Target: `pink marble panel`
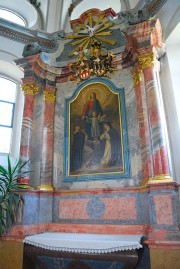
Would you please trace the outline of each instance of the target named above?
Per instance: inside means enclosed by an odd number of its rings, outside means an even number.
[[[133,219],[133,220],[137,219],[136,200],[134,197],[121,197],[119,198],[104,198],[103,201],[105,205],[105,212],[102,218],[105,219],[119,219],[117,220],[126,219]]]
[[[173,225],[172,204],[171,196],[169,195],[158,195],[154,197],[154,200],[156,212],[157,224],[160,225]]]
[[[89,219],[89,217],[87,213],[86,212],[86,207],[89,200],[90,199],[63,199],[59,201],[59,218],[64,219]]]
[[[108,234],[143,234],[148,235],[149,233],[152,229],[152,227],[148,225],[113,225],[105,224],[107,225],[101,224],[79,224],[69,223],[71,224],[65,223],[46,223],[48,224],[43,224],[16,226],[13,227],[10,232],[6,237],[7,239],[11,238],[12,239],[20,239],[20,238],[24,239],[25,236],[27,236],[39,233],[50,232],[55,232],[80,233],[87,233]],[[160,232],[158,228],[158,236]]]

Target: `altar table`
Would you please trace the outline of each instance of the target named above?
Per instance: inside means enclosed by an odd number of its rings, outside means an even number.
[[[25,237],[24,242],[23,269],[102,269],[130,269],[134,268],[138,262],[138,253],[142,248],[141,242],[142,235],[127,235],[93,234],[67,233],[44,233]]]

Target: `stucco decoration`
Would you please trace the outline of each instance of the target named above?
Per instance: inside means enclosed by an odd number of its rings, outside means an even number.
[[[40,53],[42,50],[41,46],[37,43],[39,42],[35,42],[31,44],[25,45],[22,56],[25,57],[36,54]]]

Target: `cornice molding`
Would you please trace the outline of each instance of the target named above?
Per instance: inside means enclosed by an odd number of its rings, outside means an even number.
[[[139,11],[137,10],[147,9],[148,11],[151,15],[155,15],[159,10],[167,1],[168,0],[148,0],[150,1],[144,0],[139,0],[139,1],[136,6],[132,9],[129,11],[135,12]],[[125,3],[125,0],[124,1]]]
[[[137,4],[133,9],[128,9],[128,8],[124,11],[119,12],[117,15],[118,15],[118,20],[117,18],[114,22],[116,23],[114,24],[118,24],[118,21],[120,21],[120,23],[124,23],[126,25],[134,25],[141,22],[146,21],[152,18],[160,9],[167,1],[168,0],[149,0],[148,2],[145,0],[140,0]]]
[[[22,43],[27,44],[31,44],[35,42],[39,42],[38,43],[41,47],[43,51],[48,52],[52,52],[56,50],[58,45],[58,42],[62,37],[63,39],[65,34],[64,31],[60,31],[50,34],[42,32],[38,30],[33,30],[28,28],[6,20],[1,18],[0,19],[0,36]]]
[[[145,6],[147,9],[149,14],[151,14],[153,16],[156,14],[167,1],[168,0],[152,0],[151,2],[145,5]]]
[[[15,60],[14,59],[14,63],[22,69],[26,75],[24,76],[28,77],[27,76],[31,77],[33,75],[39,83],[43,85],[48,82],[49,86],[54,86],[56,82],[55,82],[57,77],[61,76],[62,70],[62,68],[58,68],[52,67],[44,63],[41,58],[40,54],[37,54],[35,55],[24,58],[22,58]]]

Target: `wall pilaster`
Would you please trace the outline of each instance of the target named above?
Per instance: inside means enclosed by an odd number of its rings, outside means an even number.
[[[136,98],[137,112],[137,116],[139,127],[140,146],[141,150],[142,166],[142,185],[148,182],[149,179],[153,177],[153,165],[151,151],[150,135],[149,128],[147,111],[146,100],[146,93],[145,93],[143,77],[142,71],[140,65],[135,65],[137,66],[133,67],[131,71],[133,78],[134,89]]]
[[[43,114],[42,135],[42,141],[41,155],[40,176],[40,185],[37,187],[41,190],[53,190],[53,163],[54,141],[54,123],[55,101],[55,87],[47,85],[46,84],[43,93],[43,99],[44,97],[43,106]]]
[[[162,102],[160,94],[158,79],[159,74],[158,67],[159,62],[156,60],[156,56],[154,52],[150,51],[149,53],[142,54],[138,57],[138,61],[142,71],[144,80],[144,84],[146,95],[147,109],[149,121],[149,128],[151,144],[152,153],[153,171],[153,176],[149,182],[158,181],[174,181],[170,176],[170,171],[168,153],[166,136],[165,135],[165,127],[166,129],[165,122],[164,111]]]
[[[35,94],[39,91],[39,87],[33,82],[26,83],[26,81],[25,80],[21,87],[24,93],[25,98],[24,105],[23,117],[21,135],[20,155],[21,160],[22,162],[30,160],[31,156],[31,148],[32,130],[33,122],[34,104]],[[24,178],[19,179],[19,183],[23,184],[28,185],[30,184],[29,179],[29,175],[28,175]]]

